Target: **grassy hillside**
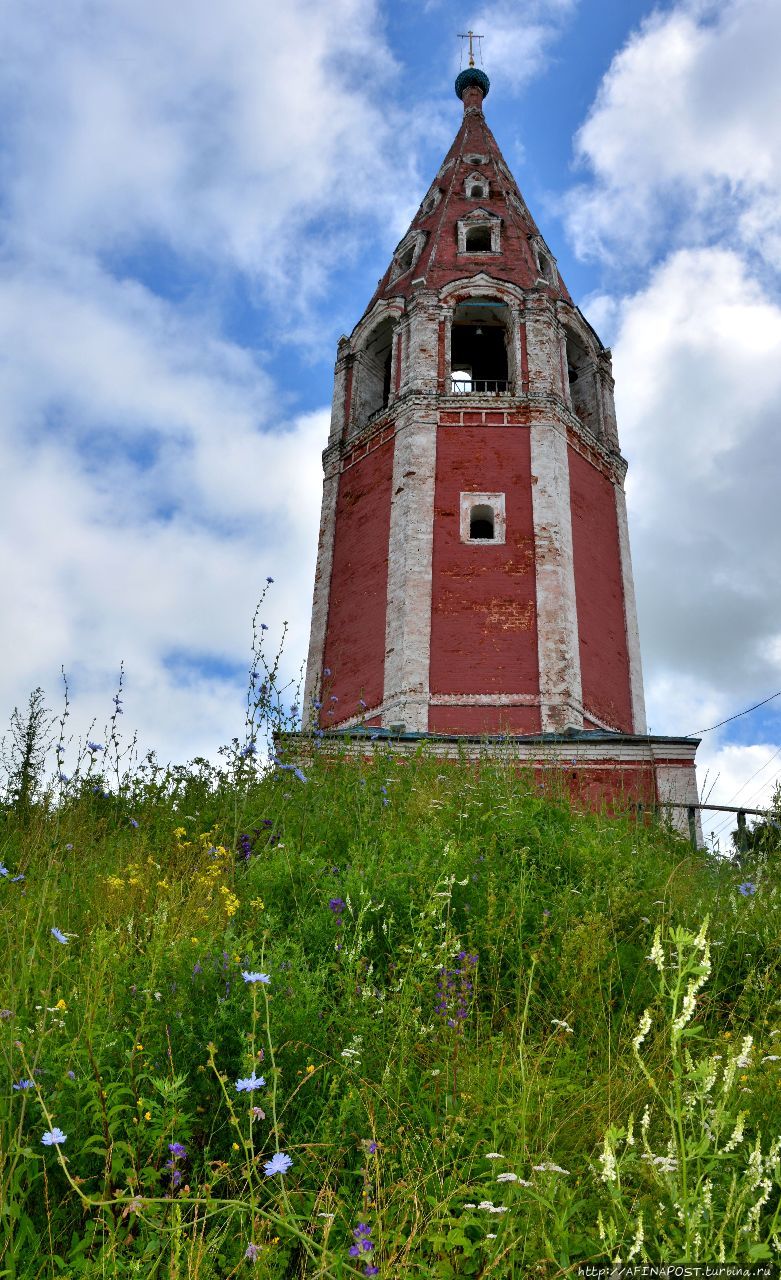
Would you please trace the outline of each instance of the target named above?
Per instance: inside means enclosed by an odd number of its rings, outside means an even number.
[[[720,865],[658,828],[573,812],[518,771],[484,765],[477,769],[382,754],[369,764],[315,760],[302,774],[281,766],[266,774],[237,749],[219,772],[204,763],[164,773],[151,764],[112,789],[94,765],[60,802],[8,807],[0,829],[0,1277],[343,1277],[558,1276],[586,1260],[762,1260],[778,1255],[781,1110],[781,902],[778,867]]]

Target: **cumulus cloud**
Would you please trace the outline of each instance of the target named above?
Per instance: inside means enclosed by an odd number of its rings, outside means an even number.
[[[581,255],[610,257],[613,262],[648,262],[663,248],[713,238],[759,255],[775,267],[781,266],[781,123],[777,51],[781,37],[781,8],[772,0],[727,0],[719,4],[687,0],[653,13],[614,58],[576,142],[577,159],[590,175],[569,194],[565,207],[570,234]]]
[[[470,25],[475,31],[485,33],[482,43],[483,60],[491,75],[496,77],[507,90],[517,92],[544,69],[550,57],[550,47],[561,32],[563,24],[575,10],[578,0],[499,0],[482,7]]]

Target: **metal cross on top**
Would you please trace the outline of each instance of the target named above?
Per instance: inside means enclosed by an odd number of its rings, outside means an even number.
[[[473,50],[473,39],[481,40],[483,37],[470,30],[466,33],[459,33],[459,38],[464,39],[469,38],[469,66],[473,68],[475,64]]]

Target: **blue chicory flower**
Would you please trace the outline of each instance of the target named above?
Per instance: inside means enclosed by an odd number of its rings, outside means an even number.
[[[747,881],[738,886],[739,892],[744,896],[750,896],[756,893],[757,887],[755,883]]]
[[[52,936],[60,943],[66,945],[68,944],[68,938],[64,935],[60,929],[56,927],[52,927],[51,932]]]
[[[54,1127],[52,1130],[44,1132],[41,1139],[42,1144],[48,1146],[57,1146],[62,1144],[67,1140],[67,1136],[59,1127]]]
[[[270,984],[271,979],[269,975],[264,973],[258,972],[242,971],[242,976],[245,982],[250,984],[261,983],[266,985]]]
[[[14,1091],[23,1091],[34,1088],[34,1081],[30,1079],[23,1079],[11,1085]]]
[[[281,1152],[277,1152],[273,1157],[264,1163],[264,1172],[266,1177],[271,1177],[277,1174],[286,1174],[292,1165],[293,1161],[291,1157],[285,1153]]]
[[[235,1086],[236,1092],[250,1092],[265,1085],[265,1079],[261,1076],[256,1076],[253,1069],[251,1076],[247,1078],[237,1080]]]

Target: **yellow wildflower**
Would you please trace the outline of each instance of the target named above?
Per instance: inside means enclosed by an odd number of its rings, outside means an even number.
[[[62,1011],[67,1011],[67,1006],[65,1000],[61,998],[56,1003],[55,1008]]]
[[[252,909],[259,912],[265,910],[265,904],[262,898],[258,897],[251,900],[249,904]]]
[[[143,1046],[140,1042],[135,1044],[135,1050],[141,1052],[139,1051],[143,1051]]]
[[[151,1111],[147,1110],[144,1114],[144,1119],[147,1121],[151,1121],[152,1117]]]
[[[232,1145],[232,1150],[237,1151],[240,1149],[239,1144],[235,1142]]]
[[[315,1066],[311,1064],[308,1064],[306,1070],[308,1074],[315,1072]]]

